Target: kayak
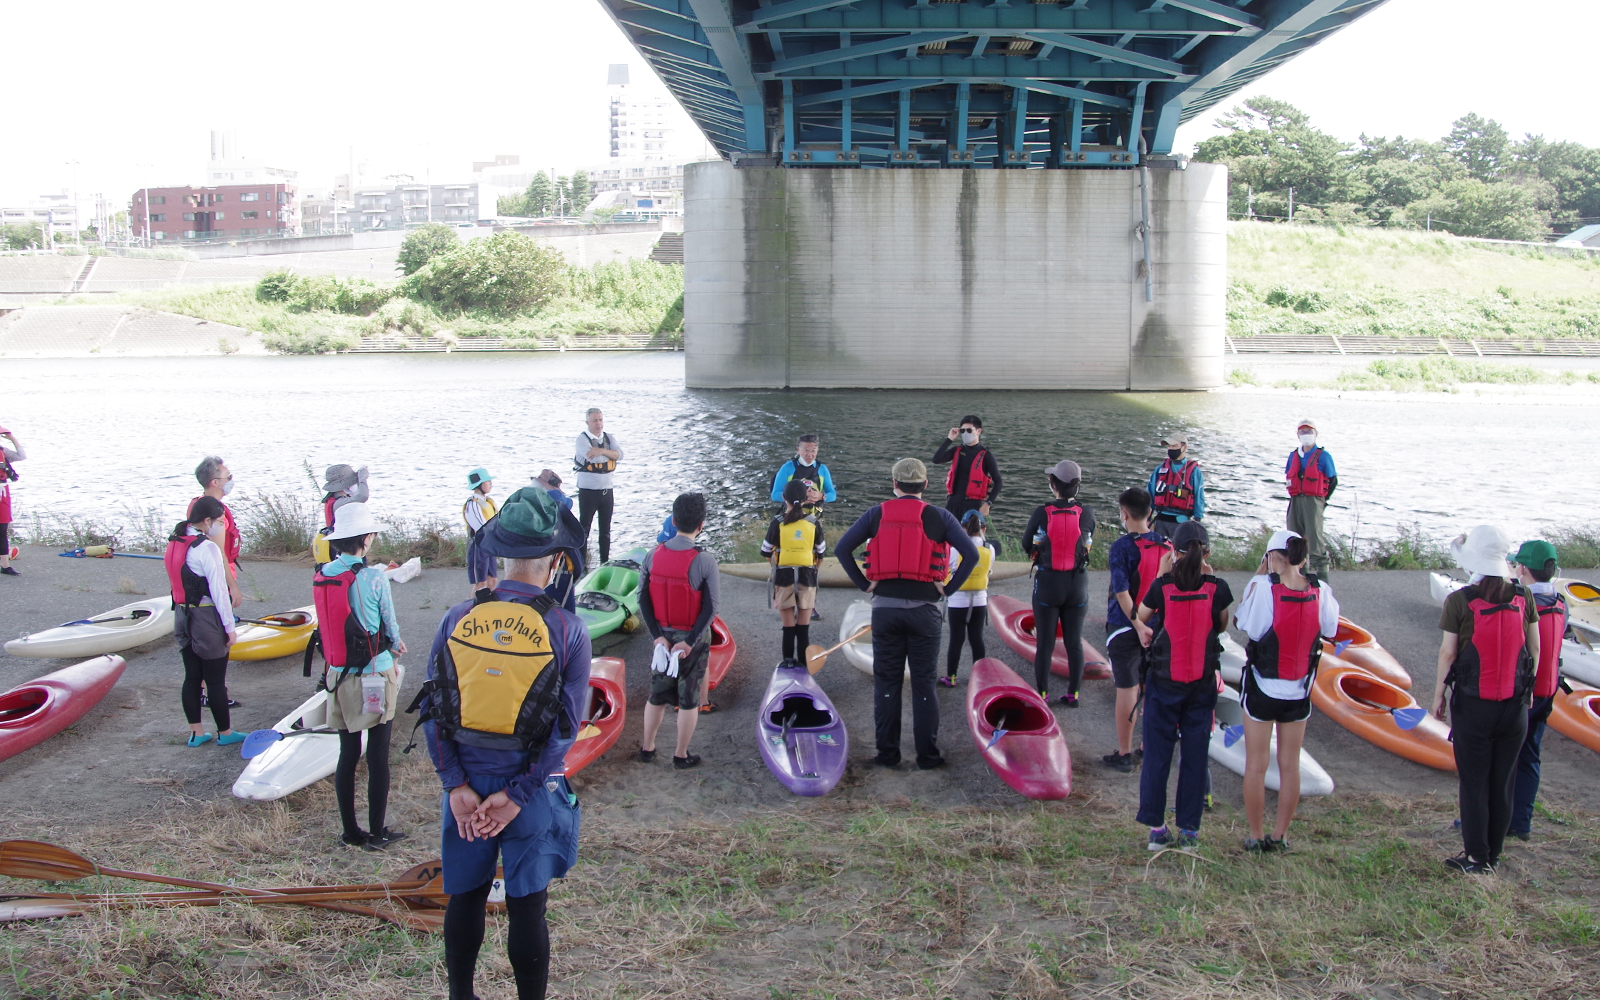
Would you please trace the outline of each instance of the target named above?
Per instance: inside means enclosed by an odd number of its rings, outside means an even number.
[[[1560,672],[1567,677],[1586,685],[1600,688],[1600,650],[1592,649],[1572,639],[1563,639]]]
[[[1225,631],[1219,637],[1222,650],[1220,658],[1220,673],[1225,683],[1236,686],[1242,685],[1243,670],[1247,662],[1246,651]]]
[[[328,777],[334,773],[340,750],[338,732],[286,738],[270,745],[266,751],[250,761],[232,787],[232,794],[239,798],[260,801],[276,800]],[[326,701],[329,693],[320,689],[271,728],[286,734],[299,729],[314,729],[327,725]],[[366,736],[362,733],[363,752]]]
[[[737,644],[727,626],[720,616],[714,616],[711,626],[712,638],[708,661],[708,688],[713,691],[727,675],[737,654]]]
[[[590,697],[586,710],[585,723],[564,759],[564,771],[570,777],[595,761],[615,744],[621,733],[626,717],[625,661],[612,657],[596,657],[591,660]]]
[[[636,631],[641,584],[640,568],[647,550],[637,547],[622,558],[606,562],[580,579],[575,588],[577,614],[584,620],[591,639],[611,633],[620,627],[626,632]],[[631,618],[635,623],[632,629],[627,624]]]
[[[282,627],[241,624],[238,628],[236,641],[229,649],[229,660],[234,661],[256,661],[273,659],[303,653],[316,627],[315,607],[312,605],[273,615],[262,616],[259,620],[281,623]]]
[[[174,616],[170,596],[163,596],[129,604],[89,617],[93,620],[86,624],[70,623],[7,642],[4,647],[6,653],[17,656],[64,658],[71,657],[89,657],[119,652],[156,640],[173,632]]]
[[[1358,736],[1379,747],[1418,763],[1441,770],[1456,771],[1456,766],[1449,738],[1449,727],[1430,714],[1416,727],[1408,731],[1400,729],[1392,713],[1393,709],[1420,708],[1414,698],[1403,689],[1352,664],[1344,663],[1335,657],[1325,656],[1313,682],[1311,694],[1314,705],[1331,719]]]
[[[1018,655],[1031,664],[1035,655],[1034,614],[1030,605],[1006,595],[991,594],[989,598],[990,621],[1001,640]],[[1103,679],[1112,677],[1109,661],[1083,638],[1084,679]],[[1051,674],[1066,677],[1071,671],[1058,624],[1057,640],[1051,663]]]
[[[1336,634],[1332,642],[1324,638],[1322,647],[1324,655],[1336,655],[1341,660],[1354,665],[1404,690],[1411,690],[1412,680],[1409,674],[1389,652],[1380,645],[1372,634],[1341,616]],[[1336,653],[1336,645],[1349,641],[1349,645]]]
[[[1072,770],[1069,750],[1053,712],[1038,693],[1000,660],[986,657],[974,663],[967,691],[967,717],[970,731],[985,762],[1004,783],[1027,798],[1037,800],[1063,800],[1071,794]]]
[[[874,658],[871,631],[842,647],[848,661],[860,671],[869,676],[873,675]],[[871,604],[865,601],[856,601],[849,606],[841,622],[839,641],[843,641],[866,625],[871,623]],[[910,676],[908,664],[903,676],[908,683]]]
[[[760,704],[757,721],[757,735],[764,763],[784,787],[797,795],[811,797],[824,795],[833,788],[844,774],[848,761],[848,738],[844,722],[821,687],[802,665],[792,667],[779,666],[775,670]]]
[[[1586,582],[1570,578],[1557,578],[1554,582],[1558,591],[1567,598],[1570,622],[1592,632],[1600,633],[1600,588]]]
[[[1229,746],[1228,728],[1243,726],[1244,718],[1240,692],[1225,686],[1219,694],[1214,715],[1214,723],[1208,754],[1211,759],[1240,775],[1245,775],[1247,760],[1247,745],[1241,732]],[[1300,795],[1305,796],[1331,795],[1335,787],[1332,778],[1302,745],[1299,758],[1300,780]],[[1280,775],[1277,758],[1276,726],[1274,728],[1265,783],[1267,789],[1276,791],[1280,790]]]
[[[1570,692],[1558,690],[1552,703],[1549,725],[1569,738],[1594,751],[1600,752],[1600,689],[1579,687]]]
[[[125,662],[121,656],[104,655],[58,670],[13,688],[0,695],[0,760],[5,760],[28,749],[74,724],[101,701],[123,674]]]
[[[1438,572],[1428,573],[1430,596],[1434,603],[1442,606],[1449,594],[1467,585],[1465,581],[1455,579],[1444,573]]]

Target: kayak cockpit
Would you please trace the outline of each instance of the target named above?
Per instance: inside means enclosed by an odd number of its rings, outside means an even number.
[[[0,727],[13,727],[29,724],[41,714],[50,701],[50,691],[44,688],[23,688],[8,693],[0,699]]]
[[[591,686],[587,718],[590,723],[597,723],[605,721],[611,717],[614,711],[614,706],[611,700],[601,688]]]
[[[834,716],[832,712],[819,707],[810,696],[796,694],[785,697],[780,707],[769,712],[768,718],[772,726],[794,730],[824,729],[834,725]]]
[[[983,720],[990,729],[1021,733],[1043,732],[1053,727],[1055,721],[1051,713],[1037,702],[1025,699],[1017,695],[1003,694],[991,700],[983,709]]]
[[[1369,676],[1363,677],[1352,671],[1339,677],[1338,682],[1341,693],[1355,702],[1363,709],[1385,713],[1395,709],[1412,707],[1415,703],[1413,699],[1400,690]]]

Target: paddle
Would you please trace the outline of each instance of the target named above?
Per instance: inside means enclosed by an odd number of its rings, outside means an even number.
[[[288,737],[319,734],[332,734],[335,730],[311,728],[295,730],[285,733],[272,729],[252,730],[241,745],[241,757],[248,760],[259,756],[277,742]]]
[[[309,622],[303,621],[297,623],[282,621],[275,621],[271,619],[260,619],[238,618],[236,620],[243,623],[282,629],[287,629],[304,627]]]
[[[89,551],[84,548],[77,548],[59,553],[60,557],[79,558],[111,558],[115,556],[134,558],[139,558],[161,560],[165,559],[163,555],[114,552],[105,546],[94,546],[93,549],[103,549],[104,551],[95,552]]]
[[[819,672],[826,661],[828,655],[859,638],[871,630],[870,624],[862,626],[857,632],[832,647],[825,649],[818,644],[813,644],[806,649],[806,666],[809,673],[813,675]]]
[[[58,627],[65,627],[90,624],[99,624],[127,620],[139,620],[149,616],[153,613],[146,609],[138,609],[126,616],[120,616],[103,619],[85,619],[64,623]]]
[[[1404,731],[1409,731],[1417,727],[1428,715],[1427,711],[1419,707],[1389,708],[1360,699],[1355,699],[1364,705],[1386,711],[1393,715],[1398,728]],[[1224,745],[1228,748],[1233,747],[1244,734],[1244,726],[1228,726],[1224,731]]]

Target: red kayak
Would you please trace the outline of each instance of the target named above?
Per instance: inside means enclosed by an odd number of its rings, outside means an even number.
[[[737,651],[737,645],[721,616],[715,616],[711,624],[712,634],[708,663],[709,689],[715,689],[724,678],[733,664]]]
[[[625,680],[625,663],[621,658],[599,657],[591,660],[590,697],[586,712],[586,724],[580,731],[579,738],[569,749],[564,760],[564,771],[569,776],[576,774],[601,756],[616,743],[624,726],[626,707]]]
[[[1035,654],[1034,614],[1030,605],[1006,595],[990,594],[989,601],[991,623],[1004,643],[1031,664]],[[1084,679],[1106,679],[1112,676],[1110,665],[1106,657],[1084,639],[1082,643],[1084,656]],[[1070,670],[1061,630],[1058,623],[1056,645],[1052,656],[1051,673],[1064,677],[1070,676]]]
[[[1032,800],[1061,800],[1070,796],[1072,771],[1069,750],[1053,713],[1037,693],[1000,660],[985,657],[974,664],[968,684],[967,713],[970,730],[986,763],[1007,785]]]
[[[123,674],[125,660],[119,655],[103,655],[43,676],[0,694],[0,760],[8,759],[73,725],[102,700]]]

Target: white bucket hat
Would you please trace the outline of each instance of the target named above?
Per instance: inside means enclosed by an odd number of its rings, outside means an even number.
[[[1450,554],[1460,568],[1472,574],[1509,578],[1511,574],[1507,561],[1507,553],[1514,548],[1509,538],[1500,528],[1489,525],[1478,525],[1450,542]]]
[[[366,503],[348,503],[336,509],[334,526],[327,537],[331,539],[341,539],[359,537],[389,529],[389,525],[376,521]]]

